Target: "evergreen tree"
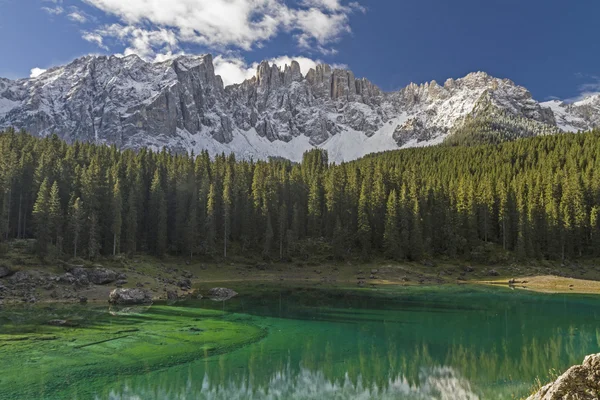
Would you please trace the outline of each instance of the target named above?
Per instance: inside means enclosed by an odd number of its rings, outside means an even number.
[[[590,215],[590,240],[592,249],[591,253],[596,256],[600,256],[600,205],[597,205],[592,208]]]
[[[125,214],[125,244],[127,251],[130,255],[134,254],[136,252],[137,236],[137,223],[138,219],[137,202],[137,195],[134,184],[130,188],[129,193],[127,199]]]
[[[274,235],[273,229],[271,221],[271,217],[270,213],[268,213],[266,219],[266,230],[264,236],[263,251],[262,253],[264,258],[269,258],[271,252]]]
[[[287,219],[288,217],[287,206],[285,202],[281,204],[279,211],[279,251],[280,259],[284,259],[284,245],[285,239],[287,235],[288,229],[288,224]]]
[[[36,229],[37,247],[38,254],[42,256],[46,255],[48,246],[51,241],[51,229],[49,208],[50,202],[50,196],[48,179],[46,177],[40,186],[36,200],[33,209],[33,216]]]
[[[420,260],[423,256],[423,247],[422,224],[420,206],[418,199],[413,200],[412,221],[410,235],[410,250],[409,252],[411,260],[416,261]]]
[[[393,189],[388,197],[386,211],[384,238],[384,247],[387,254],[390,258],[399,259],[401,255],[400,242],[400,236],[398,218],[399,218],[398,207],[398,201],[396,191]]]
[[[70,206],[68,216],[68,222],[69,230],[71,237],[71,243],[73,250],[73,257],[77,257],[77,252],[79,247],[81,232],[82,232],[84,220],[83,219],[83,211],[80,198],[77,198],[70,202]]]
[[[230,233],[231,211],[233,201],[232,197],[233,195],[232,191],[234,182],[233,181],[233,175],[232,168],[228,165],[226,169],[226,173],[224,178],[222,199],[223,203],[223,247],[224,257],[227,258],[227,250],[228,240]]]
[[[167,218],[166,201],[159,170],[156,170],[152,182],[151,186],[149,207],[152,222],[150,226],[152,232],[150,244],[154,254],[160,257],[165,255],[167,248]]]
[[[382,256],[416,260],[425,256],[457,258],[496,256],[494,247],[509,257],[560,259],[599,256],[600,238],[598,219],[600,204],[600,132],[537,137],[505,144],[504,139],[525,124],[508,116],[500,116],[502,129],[508,129],[498,137],[491,122],[469,121],[464,140],[467,145],[490,137],[494,145],[408,149],[372,155],[344,164],[329,164],[327,154],[323,150],[309,151],[297,165],[286,160],[240,161],[219,154],[213,161],[205,150],[198,156],[140,149],[136,152],[88,143],[65,144],[54,135],[40,139],[10,130],[0,134],[0,240],[35,237],[39,254],[45,254],[53,242],[60,251],[64,235],[65,250],[74,255],[84,254],[90,258],[119,253],[121,245],[128,253],[145,252],[156,255],[175,254],[216,253],[216,246],[222,243],[224,257],[234,253],[269,256],[277,245],[280,258],[303,256],[298,251],[326,241],[336,258]],[[62,222],[67,209],[67,223]]]
[[[211,183],[208,195],[207,204],[206,219],[205,234],[206,238],[205,242],[206,254],[214,254],[216,245],[217,228],[216,225],[217,221],[216,210],[216,200],[215,185]]]
[[[308,222],[309,234],[313,237],[319,237],[321,234],[322,210],[321,211],[322,203],[322,194],[321,183],[318,175],[315,174],[310,183],[308,202]]]
[[[52,241],[53,240],[58,250],[61,251],[62,249],[62,232],[63,214],[60,200],[59,189],[57,182],[54,182],[50,190],[49,207],[49,229],[53,237]]]
[[[346,252],[347,240],[347,233],[341,221],[341,217],[336,217],[336,223],[334,228],[333,237],[333,247],[334,257],[339,260],[343,260],[345,256]]]
[[[358,208],[358,230],[357,235],[361,246],[363,257],[368,257],[371,249],[371,236],[372,232],[369,220],[368,207],[368,192],[370,189],[365,181],[362,186]]]
[[[113,218],[112,222],[113,244],[113,257],[120,251],[120,247],[122,224],[122,200],[120,184],[118,179],[117,179],[113,188],[112,204]]]
[[[88,255],[89,259],[95,259],[99,255],[101,248],[98,232],[99,231],[98,224],[98,218],[96,212],[92,212],[89,217],[88,224],[89,229],[88,244]]]

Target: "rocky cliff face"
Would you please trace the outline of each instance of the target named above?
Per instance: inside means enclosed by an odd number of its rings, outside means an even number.
[[[13,81],[0,79],[0,128],[11,126],[39,135],[57,134],[68,141],[80,140],[117,144],[120,148],[167,147],[175,151],[183,151],[207,149],[210,153],[232,152],[241,157],[279,156],[298,160],[304,151],[317,146],[329,150],[333,160],[349,160],[372,152],[404,147],[428,145],[441,142],[465,121],[465,117],[476,115],[480,109],[489,109],[490,104],[510,114],[553,126],[567,115],[580,115],[577,126],[589,128],[600,124],[600,100],[590,105],[551,105],[544,107],[535,101],[527,90],[506,79],[498,79],[481,72],[473,73],[456,80],[450,79],[442,86],[433,81],[422,85],[412,84],[397,92],[385,93],[366,79],[357,79],[352,72],[320,65],[303,75],[297,62],[281,67],[264,62],[260,64],[255,77],[240,84],[224,87],[221,78],[215,74],[211,55],[181,57],[160,63],[148,63],[135,56],[124,57],[86,56],[62,67],[54,68],[35,78]]]
[[[545,386],[537,393],[529,397],[528,400],[596,400],[600,399],[600,354],[587,356],[582,365],[572,367],[554,382]]]

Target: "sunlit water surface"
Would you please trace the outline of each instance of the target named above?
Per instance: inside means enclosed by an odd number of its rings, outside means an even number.
[[[160,313],[178,312],[182,308],[226,311],[217,317],[261,328],[265,335],[260,339],[223,354],[199,357],[194,361],[172,366],[167,362],[163,367],[146,362],[142,371],[113,371],[94,375],[94,358],[75,352],[65,353],[65,357],[88,357],[90,374],[77,374],[77,380],[59,386],[52,380],[65,378],[48,368],[41,369],[24,359],[21,372],[33,378],[34,392],[41,398],[138,400],[155,399],[493,399],[517,399],[528,394],[537,379],[547,380],[551,369],[561,370],[581,362],[585,355],[600,351],[600,298],[574,295],[544,295],[499,289],[447,286],[438,288],[416,288],[392,287],[375,291],[260,288],[224,303],[215,303],[207,300],[178,304],[177,308],[160,308]],[[20,323],[31,325],[26,311],[20,310]],[[2,369],[0,365],[0,398],[2,398]],[[154,310],[150,308],[141,314],[151,316]],[[10,395],[19,398],[14,389]],[[102,351],[115,351],[110,346]]]

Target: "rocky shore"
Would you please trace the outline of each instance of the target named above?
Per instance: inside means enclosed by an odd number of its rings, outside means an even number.
[[[529,397],[527,400],[596,400],[600,399],[600,354],[590,355],[586,357],[582,365],[573,366],[555,381],[543,387],[535,394]]]
[[[0,304],[15,303],[60,302],[76,302],[85,303],[89,301],[108,301],[110,293],[116,289],[136,289],[140,292],[145,293],[143,297],[151,300],[179,298],[192,294],[192,279],[197,278],[190,272],[182,269],[165,267],[159,271],[145,272],[130,266],[122,268],[106,268],[100,264],[84,265],[73,265],[64,263],[59,273],[56,269],[45,271],[40,269],[15,270],[5,266],[0,266]]]

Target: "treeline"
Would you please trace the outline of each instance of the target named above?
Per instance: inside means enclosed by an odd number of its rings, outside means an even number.
[[[40,255],[53,251],[66,255],[93,258],[103,255],[144,252],[160,256],[167,254],[193,256],[259,255],[277,260],[306,255],[305,243],[320,243],[338,260],[354,255],[386,257],[399,260],[441,256],[487,260],[496,253],[512,252],[519,258],[557,259],[600,256],[600,132],[536,137],[503,144],[466,147],[437,147],[393,151],[338,165],[329,163],[326,151],[308,151],[299,165],[284,160],[242,161],[223,155],[211,159],[206,151],[196,156],[149,151],[120,151],[113,146],[78,143],[69,145],[54,136],[37,138],[10,130],[0,134],[0,238],[35,238]]]

